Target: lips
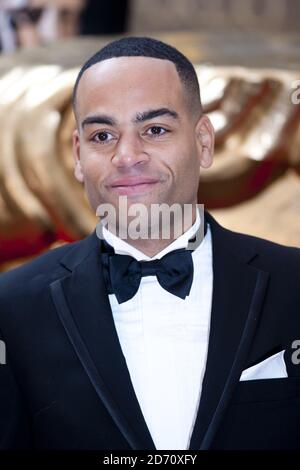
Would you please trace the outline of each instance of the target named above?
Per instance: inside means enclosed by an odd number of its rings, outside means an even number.
[[[123,195],[142,193],[146,192],[152,189],[154,185],[160,181],[158,179],[147,177],[130,177],[124,178],[118,179],[112,182],[109,186],[111,189],[113,191]]]
[[[159,180],[153,178],[145,177],[130,177],[132,178],[126,177],[128,178],[124,178],[116,180],[111,184],[112,187],[129,186],[133,186],[143,184],[148,184],[155,183]]]

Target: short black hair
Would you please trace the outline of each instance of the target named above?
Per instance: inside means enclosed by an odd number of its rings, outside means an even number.
[[[72,98],[74,112],[75,110],[77,89],[81,78],[84,72],[93,65],[100,62],[111,58],[124,57],[145,57],[162,59],[171,61],[175,66],[180,79],[189,95],[189,106],[201,113],[202,110],[199,85],[195,69],[190,61],[179,51],[175,48],[161,41],[147,37],[125,37],[109,43],[105,46],[86,61],[80,70],[75,83]]]

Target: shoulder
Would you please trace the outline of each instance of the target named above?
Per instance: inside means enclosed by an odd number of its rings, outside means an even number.
[[[69,243],[60,247],[50,250],[35,258],[31,261],[24,264],[7,272],[0,274],[0,305],[5,299],[14,298],[23,293],[28,292],[32,284],[40,285],[47,284],[65,271],[60,264],[60,260],[67,254],[82,243],[82,241],[76,241],[78,242]]]
[[[283,260],[287,258],[299,263],[300,259],[300,248],[295,246],[290,246],[284,245],[262,238],[258,237],[237,232],[230,231],[231,236],[235,239],[236,243],[240,244],[240,245],[245,247],[250,246],[266,259],[270,258],[269,259],[274,262]]]
[[[228,250],[236,257],[243,262],[250,263],[258,268],[272,273],[276,273],[276,277],[282,278],[286,275],[289,279],[292,275],[293,281],[296,281],[295,276],[300,276],[300,248],[295,246],[287,246],[259,237],[230,230],[222,226],[209,214],[208,219],[211,228],[212,236],[212,243],[218,245],[218,253],[221,250]]]
[[[231,232],[231,236],[235,246],[243,253],[251,252],[254,254],[249,259],[249,264],[254,267],[270,274],[270,284],[282,297],[284,293],[297,299],[298,306],[300,301],[299,294],[300,262],[300,248],[292,246],[287,246],[260,238],[235,232]]]

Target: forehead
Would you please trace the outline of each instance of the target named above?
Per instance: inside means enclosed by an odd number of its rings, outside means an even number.
[[[121,57],[106,60],[93,65],[84,72],[79,83],[77,91],[77,108],[80,114],[85,114],[92,111],[91,107],[97,109],[99,106],[111,109],[116,108],[126,110],[130,109],[134,110],[136,106],[150,107],[163,106],[180,106],[183,101],[183,87],[175,66],[171,61],[153,58],[139,57]]]

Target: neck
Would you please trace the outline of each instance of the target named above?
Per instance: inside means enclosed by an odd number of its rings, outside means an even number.
[[[167,239],[151,240],[153,239],[145,240],[141,239],[135,240],[129,240],[131,239],[126,240],[129,244],[143,253],[149,257],[153,257],[154,256],[172,243],[175,239],[174,237],[171,239]]]
[[[184,224],[184,228],[182,222],[176,226],[172,223],[169,231],[170,235],[167,239],[164,235],[162,229],[155,233],[159,233],[159,237],[153,238],[143,238],[133,239],[128,236],[125,241],[129,244],[149,257],[153,257],[164,249],[184,233],[189,230],[196,220],[196,204],[192,209],[192,213],[191,222],[188,224]],[[151,233],[150,227],[148,232]]]

